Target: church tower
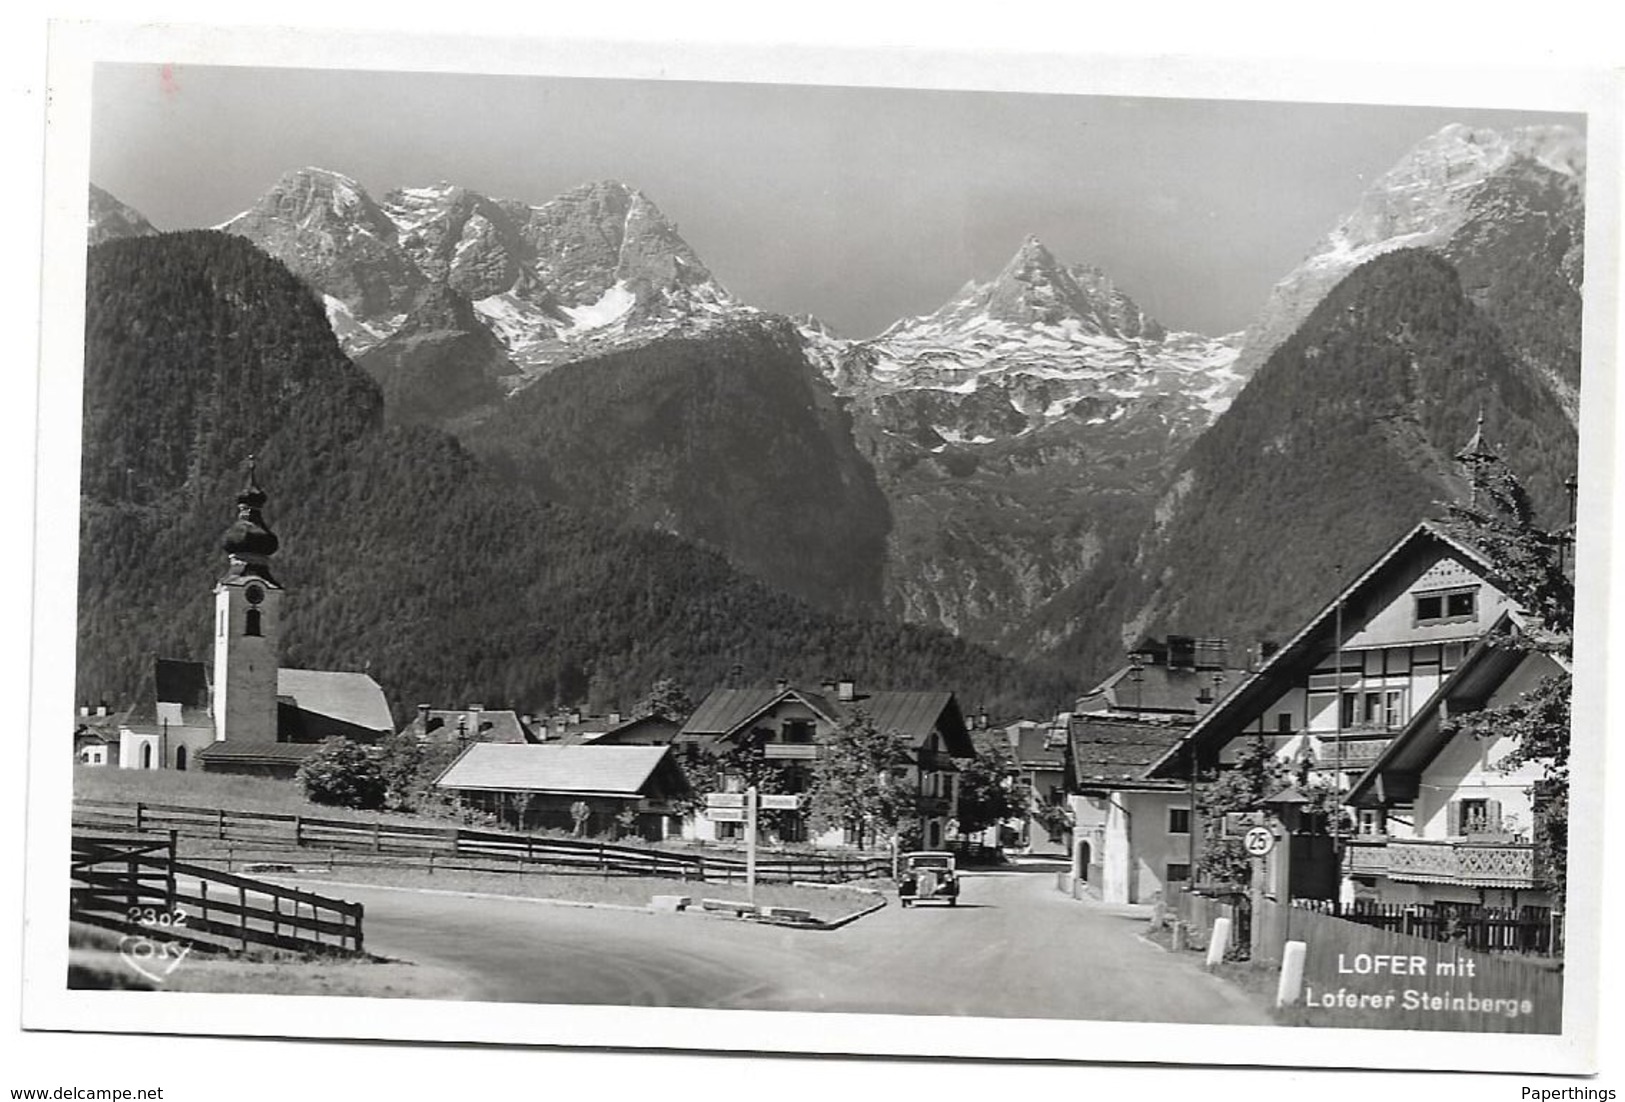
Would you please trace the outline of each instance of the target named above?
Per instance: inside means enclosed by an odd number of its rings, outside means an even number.
[[[278,667],[281,601],[285,593],[272,575],[269,561],[280,541],[266,526],[261,511],[268,497],[257,484],[254,459],[250,456],[246,484],[237,497],[237,518],[224,535],[222,546],[229,556],[228,570],[215,586],[213,705],[216,741],[275,742],[278,737]]]

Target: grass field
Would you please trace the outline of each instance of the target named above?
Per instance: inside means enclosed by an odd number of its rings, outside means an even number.
[[[134,802],[270,813],[291,814],[339,820],[399,822],[409,824],[455,826],[455,819],[398,812],[355,810],[314,803],[306,798],[298,782],[190,771],[124,769],[76,765],[74,775],[74,799]]]

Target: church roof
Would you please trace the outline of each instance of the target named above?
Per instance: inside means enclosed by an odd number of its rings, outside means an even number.
[[[290,700],[298,709],[372,731],[393,732],[393,720],[383,689],[368,675],[363,673],[280,668],[278,672],[277,689],[279,698]]]

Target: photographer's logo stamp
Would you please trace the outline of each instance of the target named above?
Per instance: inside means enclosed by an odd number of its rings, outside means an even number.
[[[119,942],[119,955],[132,970],[154,983],[162,984],[180,965],[193,949],[189,943],[170,935],[171,931],[185,926],[187,917],[183,910],[165,911],[152,907],[130,907],[127,913],[128,921],[140,927],[142,932],[126,934]]]

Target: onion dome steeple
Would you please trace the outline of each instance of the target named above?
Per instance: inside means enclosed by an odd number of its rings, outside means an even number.
[[[255,458],[250,455],[245,485],[237,496],[237,517],[222,538],[222,547],[231,558],[226,577],[256,576],[274,584],[269,565],[269,559],[279,546],[278,537],[266,526],[261,511],[268,498],[257,482]]]

